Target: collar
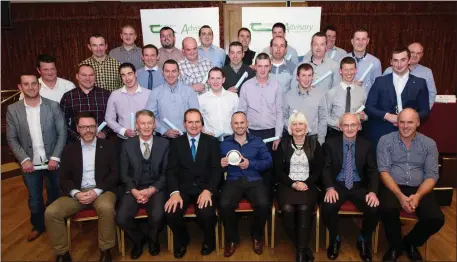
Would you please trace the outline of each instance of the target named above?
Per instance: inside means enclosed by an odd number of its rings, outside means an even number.
[[[41,76],[38,80],[38,82],[41,84],[41,88],[44,88],[42,87],[50,89],[52,88],[50,88],[46,85],[42,79],[42,78]],[[54,89],[58,86],[59,80],[59,79],[58,76],[56,79],[56,83],[54,88],[53,89]]]
[[[194,142],[198,143],[201,135],[201,133],[200,133],[196,136],[195,137],[191,137],[188,133],[186,133],[188,140],[188,142],[192,143],[191,139],[193,138],[197,141]]]
[[[352,90],[354,88],[353,84],[354,86],[354,81],[349,85],[348,85],[342,81],[341,80],[340,85],[342,88],[342,89],[346,91],[347,87],[350,86]]]
[[[26,99],[23,99],[25,107],[34,108],[36,107],[33,107],[27,104],[25,100]],[[42,99],[40,94],[40,101],[39,105],[40,107],[42,103]]]
[[[400,136],[400,132],[398,131],[395,132],[398,133],[394,136],[397,140],[398,143],[403,144],[404,144],[404,143],[401,138]],[[411,141],[411,143],[415,143],[417,139],[419,133],[416,130],[416,133],[414,137]]]
[[[365,59],[366,55],[367,57],[368,52],[366,50],[363,56],[361,57],[356,57],[355,53],[354,52],[353,50],[351,53],[352,57],[356,59],[357,63],[358,62],[361,60]]]
[[[254,77],[256,85],[257,86],[261,86],[261,85],[258,81],[256,77]],[[268,79],[266,83],[265,84],[265,85],[269,85],[270,83],[270,78],[268,75]]]
[[[394,80],[399,78],[403,80],[404,79],[408,80],[409,78],[409,68],[405,75],[401,76],[400,76],[393,72],[392,73]]]
[[[299,84],[297,87],[297,92],[298,96],[310,96],[312,92],[313,88],[312,86],[310,87],[306,90],[306,93],[302,93],[300,89],[300,88]]]
[[[95,137],[93,141],[92,140],[91,144],[88,145],[83,142],[82,139],[80,140],[82,148],[91,149],[95,148],[97,141],[97,137]]]
[[[349,140],[343,137],[343,144],[346,145],[354,145],[356,141],[357,137],[353,140]]]
[[[208,50],[215,50],[215,48],[213,44],[211,44],[208,48]],[[197,48],[200,50],[204,51],[204,49],[203,45],[201,45]]]
[[[137,51],[135,50],[139,48],[134,44],[132,48],[132,49],[129,50],[125,49],[124,45],[123,44],[119,47],[125,51],[129,52],[131,50]]]
[[[273,64],[272,62],[272,66],[280,67],[282,65],[286,65],[286,60],[283,58],[282,62],[279,64]]]
[[[313,60],[313,55],[311,55],[310,62],[315,65],[317,66],[321,65],[319,63],[319,65],[314,63]],[[321,64],[324,64],[325,60],[323,57]]]
[[[158,65],[156,65],[156,66],[152,68],[148,68],[147,66],[144,67],[145,71],[151,70],[158,71]]]
[[[135,95],[137,93],[141,93],[142,91],[141,87],[138,83],[137,86],[137,87],[135,91]],[[128,93],[127,90],[126,86],[125,85],[121,88],[121,92],[124,93]]]
[[[172,86],[167,82],[165,80],[164,85],[169,88],[171,92],[175,92],[179,87],[179,79],[178,79],[175,84],[176,85]]]
[[[220,96],[218,96],[214,93],[212,89],[210,88],[208,92],[209,93],[213,96],[216,97],[220,97],[225,96],[223,95],[227,92],[222,86],[221,90],[222,88]]]
[[[153,137],[152,135],[151,139],[150,139],[147,141],[145,141],[139,137],[140,145],[144,145],[144,143],[148,143],[150,147],[152,145],[153,141]]]

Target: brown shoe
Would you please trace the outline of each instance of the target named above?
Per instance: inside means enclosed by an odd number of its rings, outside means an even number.
[[[228,243],[227,243],[224,248],[224,257],[228,257],[232,256],[235,252],[236,248],[236,243],[232,242]]]
[[[255,239],[253,239],[253,248],[254,252],[258,255],[261,255],[263,252],[263,245],[264,245],[263,241]]]
[[[28,243],[29,242],[33,241],[39,237],[39,236],[43,233],[37,230],[33,230],[28,234],[27,239]]]

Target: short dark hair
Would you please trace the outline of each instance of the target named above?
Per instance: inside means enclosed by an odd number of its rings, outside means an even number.
[[[135,115],[135,119],[139,119],[137,118],[142,115],[146,115],[152,117],[154,120],[155,118],[155,116],[153,112],[149,110],[145,109],[143,110],[137,111]]]
[[[118,71],[120,75],[121,69],[126,68],[131,68],[134,73],[136,72],[136,70],[135,66],[131,63],[125,62],[126,63],[122,63],[118,68]]]
[[[314,70],[312,66],[308,63],[304,63],[300,65],[299,65],[297,69],[297,76],[299,76],[301,71],[303,70],[304,71],[311,70],[314,74]]]
[[[37,59],[36,67],[39,68],[40,68],[40,64],[41,62],[46,63],[55,63],[56,59],[54,56],[46,54],[40,54]]]
[[[243,27],[239,29],[237,35],[238,37],[240,34],[240,32],[245,31],[247,31],[251,36],[251,31],[247,28],[245,27]]]
[[[326,33],[328,30],[337,32],[337,30],[335,26],[331,25],[327,25],[323,30],[320,30],[324,33]]]
[[[399,46],[401,47],[397,47],[393,49],[392,54],[392,55],[394,54],[398,54],[404,52],[406,52],[409,60],[411,57],[411,53],[409,49],[405,46]]]
[[[76,119],[76,124],[79,124],[80,119],[83,118],[92,118],[97,122],[95,117],[93,113],[89,111],[79,111],[81,112],[77,112],[75,117]]]
[[[256,64],[258,60],[262,59],[266,59],[270,61],[271,64],[271,59],[269,55],[265,53],[261,53],[255,58],[255,62]]]
[[[151,44],[146,44],[148,45],[143,46],[142,50],[142,54],[144,54],[144,50],[150,48],[155,49],[157,56],[159,53],[158,49],[155,45]]]
[[[237,46],[243,48],[242,44],[238,41],[233,41],[235,42],[231,42],[229,46],[229,51],[230,53],[230,48],[234,46]]]
[[[172,64],[177,66],[178,72],[179,70],[179,65],[176,61],[172,59],[169,59],[165,61],[162,67],[162,71],[163,70],[165,65],[168,64]]]
[[[166,26],[164,28],[163,26],[160,30],[159,34],[161,34],[161,32],[167,30],[171,30],[173,34],[173,36],[175,36],[175,32],[173,28]]]
[[[198,35],[201,36],[201,32],[203,28],[204,30],[206,28],[210,29],[212,33],[213,33],[213,32],[212,28],[208,25],[203,25],[199,30],[199,31]]]
[[[355,59],[352,57],[345,57],[341,60],[340,65],[340,69],[342,69],[343,65],[346,64],[354,64],[357,69],[357,64]]]
[[[272,27],[272,32],[274,28],[280,28],[284,31],[282,32],[286,32],[286,28],[284,23],[279,22],[275,23]]]
[[[327,38],[325,32],[319,31],[321,32],[315,32],[317,33],[313,34],[311,41],[312,44],[313,41],[315,36],[316,37],[323,37]]]
[[[186,121],[187,114],[192,113],[198,113],[200,115],[200,119],[202,123],[203,126],[204,124],[204,122],[203,117],[201,113],[198,109],[194,108],[190,108],[186,110],[184,114],[184,124]]]
[[[368,36],[368,32],[367,29],[363,28],[358,28],[360,29],[355,30],[353,34],[353,38],[355,35],[355,33],[360,32],[366,32]]]
[[[223,75],[221,76],[225,78],[225,75],[222,69],[218,67],[213,67],[208,73],[208,77],[210,76],[211,72],[219,72]]]
[[[105,41],[106,44],[106,40],[101,34],[97,33],[93,33],[95,34],[91,34],[89,37],[89,41],[90,43],[90,38],[94,37],[95,38],[103,38]]]
[[[131,24],[126,24],[121,27],[121,32],[122,34],[122,30],[125,28],[130,28],[134,30],[136,34],[136,30],[135,27]]]
[[[274,46],[273,45],[274,39],[276,38],[280,38],[284,40],[285,42],[285,47],[289,46],[288,45],[287,40],[284,38],[280,36],[277,36],[273,38],[270,40],[270,47]]]
[[[77,70],[78,73],[82,67],[90,67],[95,73],[95,70],[93,66],[89,64],[85,63],[78,65]]]

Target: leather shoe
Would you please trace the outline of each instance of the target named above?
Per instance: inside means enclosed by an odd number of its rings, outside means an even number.
[[[307,262],[313,262],[315,258],[313,254],[313,252],[310,248],[306,248],[304,252],[305,256],[304,257],[304,261]]]
[[[29,242],[33,241],[39,237],[42,233],[42,232],[37,230],[33,230],[28,234],[27,239],[28,243]]]
[[[148,246],[149,252],[151,256],[155,256],[159,255],[160,251],[160,244],[157,242],[153,243],[155,242],[150,241],[148,244]]]
[[[56,260],[56,262],[71,262],[72,260],[71,256],[70,255],[69,251],[68,251],[62,255],[57,255]]]
[[[176,249],[174,251],[174,257],[179,259],[180,258],[184,257],[185,253],[186,255],[187,249],[185,245],[181,247],[182,248]]]
[[[338,257],[340,249],[340,245],[341,245],[340,241],[336,240],[331,241],[327,250],[327,255],[328,259],[333,260],[334,260]]]
[[[201,255],[208,255],[212,253],[215,249],[214,245],[213,247],[212,247],[206,244],[203,244],[201,250]]]
[[[232,256],[235,252],[236,248],[236,243],[232,242],[228,242],[230,243],[225,244],[224,251],[224,257],[228,257]]]
[[[132,247],[130,258],[134,260],[138,259],[139,258],[140,258],[143,253],[143,246],[142,244],[138,245],[139,244],[134,244],[133,249]]]
[[[402,252],[396,249],[392,248],[391,248],[384,254],[383,259],[383,261],[393,261],[395,262],[400,257]]]
[[[101,254],[100,252],[100,262],[111,262],[112,260],[111,254],[109,249],[105,250],[100,250]]]
[[[409,244],[405,244],[404,248],[410,261],[414,261],[419,262],[423,261],[423,259],[420,253],[417,248],[417,247],[414,246]]]
[[[263,246],[264,244],[262,240],[253,239],[253,248],[254,252],[258,255],[261,255],[263,252]]]
[[[371,262],[372,260],[372,253],[370,247],[370,243],[367,241],[357,240],[356,246],[359,251],[360,257],[362,261],[367,262]]]

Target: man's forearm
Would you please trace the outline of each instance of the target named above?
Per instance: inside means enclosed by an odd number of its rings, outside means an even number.
[[[436,184],[435,180],[428,178],[429,179],[425,179],[419,187],[416,193],[417,194],[422,198],[424,196],[432,191]]]
[[[396,197],[399,198],[399,197],[402,193],[396,182],[393,179],[388,172],[381,172],[381,179],[384,184],[389,190],[393,192]]]

